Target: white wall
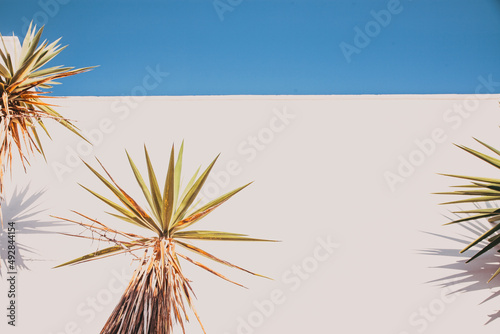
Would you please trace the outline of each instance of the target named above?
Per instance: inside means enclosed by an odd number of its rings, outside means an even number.
[[[498,333],[500,320],[484,325],[499,309],[496,298],[480,304],[497,291],[500,278],[489,284],[485,283],[499,264],[485,264],[485,258],[466,265],[458,251],[465,245],[456,239],[471,239],[476,234],[459,226],[443,227],[450,207],[437,206],[447,197],[430,194],[458,183],[436,174],[449,173],[496,175],[496,171],[451,145],[455,143],[477,146],[470,137],[475,136],[498,147],[500,116],[497,96],[438,96],[293,96],[149,97],[142,99],[131,97],[73,97],[55,100],[64,116],[78,121],[78,125],[96,145],[90,150],[76,137],[57,124],[49,124],[53,141],[43,138],[48,163],[37,155],[25,174],[17,168],[7,188],[4,216],[18,222],[18,244],[31,247],[33,253],[20,250],[26,268],[19,270],[18,328],[7,328],[5,317],[0,326],[1,333],[97,333],[110,314],[133,270],[129,258],[121,256],[61,269],[50,269],[56,265],[94,250],[100,245],[54,233],[58,231],[80,232],[73,226],[53,226],[50,214],[76,218],[69,210],[76,210],[114,224],[103,212],[105,207],[78,186],[77,181],[106,194],[105,188],[77,161],[76,154],[96,165],[92,158],[95,154],[124,187],[139,191],[126,161],[125,147],[143,169],[142,145],[146,144],[159,173],[163,177],[171,144],[185,140],[185,166],[188,175],[202,163],[205,167],[217,153],[222,153],[209,184],[209,189],[227,191],[253,179],[255,183],[206,218],[202,227],[247,233],[259,237],[281,239],[280,244],[203,243],[215,254],[275,279],[268,281],[224,269],[225,274],[247,285],[249,290],[241,289],[189,265],[184,266],[199,298],[197,307],[208,333],[395,333]],[[20,218],[11,218],[20,210],[11,194],[24,188],[29,196],[43,190],[32,211]],[[411,159],[419,165],[404,171],[402,179],[391,188],[386,179],[387,172],[397,174],[402,161]],[[328,240],[340,246],[329,254],[319,248]],[[1,301],[6,300],[6,277],[3,271],[0,285]],[[462,281],[453,285],[430,281],[453,277]],[[238,165],[233,175],[228,176],[227,164]],[[188,333],[202,332],[193,321]],[[282,297],[270,308],[270,295]],[[466,293],[448,295],[462,287]],[[304,267],[311,272],[298,273],[297,268]],[[94,312],[89,303],[97,299]],[[260,311],[256,303],[269,308]],[[123,273],[123,281],[115,279]]]
[[[2,36],[3,42],[1,39],[0,42],[0,50],[5,51],[12,55],[14,63],[16,60],[15,55],[19,53],[21,49],[21,45],[19,40],[18,37],[12,36]],[[0,56],[0,64],[1,64],[5,65],[2,58]]]

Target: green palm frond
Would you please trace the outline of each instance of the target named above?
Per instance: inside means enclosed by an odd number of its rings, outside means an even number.
[[[442,175],[470,181],[472,183],[466,185],[454,186],[455,191],[438,193],[438,194],[467,196],[467,198],[449,202],[443,203],[444,204],[471,203],[476,204],[482,202],[486,202],[500,200],[500,179],[496,178],[445,174]],[[500,220],[500,207],[492,207],[494,208],[464,210],[454,212],[458,214],[464,214],[468,216],[450,222],[444,225],[468,222],[478,219],[484,218],[495,224],[491,228],[480,236],[461,251],[461,253],[466,251],[475,246],[479,246],[482,248],[466,262],[469,262],[475,259],[499,245],[500,245],[500,224],[495,223]],[[500,160],[494,157],[461,145],[456,145],[460,148],[474,156],[495,167],[500,171]],[[491,146],[476,139],[476,141],[496,154],[500,156],[500,152]],[[488,282],[500,274],[500,267],[492,276]]]
[[[2,181],[4,172],[11,164],[14,151],[18,154],[24,167],[29,163],[28,156],[36,151],[44,155],[40,140],[37,125],[49,136],[42,119],[53,119],[74,133],[83,138],[77,128],[70,122],[53,109],[53,105],[46,102],[48,90],[58,79],[89,71],[92,67],[76,69],[62,66],[44,67],[65,48],[58,44],[60,39],[50,44],[46,41],[41,42],[43,27],[38,30],[31,23],[22,44],[21,50],[16,50],[12,53],[7,52],[4,39],[0,34],[0,164],[0,194],[3,193],[3,185]]]
[[[170,157],[164,183],[160,184],[145,146],[144,151],[147,168],[147,175],[143,176],[128,153],[127,158],[135,179],[141,190],[147,207],[143,208],[113,179],[110,173],[99,163],[104,173],[99,172],[88,164],[84,163],[95,176],[99,178],[116,199],[112,200],[84,186],[87,191],[112,208],[111,216],[125,222],[142,228],[150,237],[132,234],[113,229],[98,221],[77,213],[91,223],[86,223],[60,218],[78,224],[90,232],[90,236],[74,235],[74,236],[109,242],[111,246],[85,255],[62,264],[57,267],[77,264],[123,253],[132,253],[140,262],[122,298],[104,327],[101,333],[156,333],[163,334],[172,333],[173,324],[178,323],[184,331],[184,321],[188,321],[187,306],[191,308],[203,328],[192,302],[194,294],[189,281],[184,276],[178,259],[182,259],[214,275],[237,285],[242,286],[182,252],[178,252],[177,247],[214,262],[258,276],[268,278],[216,257],[191,243],[198,240],[243,241],[275,241],[272,240],[252,238],[244,234],[205,230],[186,229],[199,221],[250,184],[246,184],[219,197],[198,208],[195,205],[199,194],[217,160],[217,156],[200,175],[197,171],[180,193],[183,148],[182,144],[176,160],[173,145],[170,153]],[[140,249],[144,252],[142,257],[135,255]]]

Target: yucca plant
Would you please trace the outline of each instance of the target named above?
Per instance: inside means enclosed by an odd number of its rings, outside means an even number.
[[[68,120],[64,118],[52,108],[53,106],[45,101],[48,90],[55,84],[57,79],[70,76],[90,70],[92,67],[76,69],[61,66],[49,67],[43,67],[48,63],[65,48],[58,44],[61,39],[49,44],[46,40],[40,43],[43,27],[38,30],[31,23],[22,44],[21,50],[14,49],[14,52],[8,52],[3,38],[0,34],[0,38],[4,51],[0,46],[0,165],[0,197],[3,193],[3,176],[6,169],[11,166],[13,153],[18,153],[24,169],[29,162],[27,157],[36,151],[44,155],[42,147],[37,130],[37,124],[51,138],[43,122],[44,119],[53,119],[81,137],[78,129]]]
[[[468,260],[467,263],[477,258],[483,254],[493,249],[500,244],[500,224],[496,223],[500,218],[500,207],[493,205],[487,208],[477,208],[469,210],[456,211],[455,213],[468,215],[466,217],[450,222],[444,225],[469,222],[484,218],[494,225],[476,239],[464,248],[461,252],[462,253],[477,245],[479,247],[483,241],[487,244]],[[500,200],[500,178],[479,177],[445,174],[441,175],[472,181],[469,184],[456,186],[459,190],[448,192],[437,193],[439,194],[469,196],[468,198],[441,204],[478,203]],[[499,169],[500,173],[500,159],[491,156],[461,145],[456,145],[460,148],[480,159]],[[479,143],[500,157],[500,151],[489,145],[479,140],[474,138]],[[500,274],[500,267],[492,276],[488,282]]]
[[[180,259],[187,261],[219,277],[235,284],[240,285],[205,265],[192,259],[178,249],[185,250],[233,268],[239,269],[254,275],[265,277],[254,273],[223,260],[195,246],[191,241],[202,240],[243,241],[273,241],[251,238],[243,234],[216,231],[187,229],[250,184],[245,185],[227,193],[197,209],[196,199],[215,163],[217,158],[198,177],[199,169],[190,180],[181,194],[180,189],[183,149],[182,144],[175,162],[173,145],[171,152],[166,178],[161,192],[146,146],[144,149],[149,182],[149,187],[127,152],[129,164],[147,203],[147,210],[140,206],[124,189],[119,186],[99,162],[107,178],[86,163],[85,164],[106,186],[116,197],[121,205],[83,186],[86,190],[111,207],[115,212],[108,213],[113,217],[149,231],[148,235],[140,235],[111,228],[105,224],[77,212],[88,223],[57,217],[56,218],[82,225],[90,235],[75,235],[73,236],[108,242],[113,245],[57,266],[59,267],[81,263],[123,253],[133,254],[139,263],[125,292],[100,333],[105,334],[173,333],[173,324],[178,323],[185,334],[184,322],[189,320],[187,311],[191,308],[204,332],[203,326],[193,305],[193,291],[189,281],[182,272]]]

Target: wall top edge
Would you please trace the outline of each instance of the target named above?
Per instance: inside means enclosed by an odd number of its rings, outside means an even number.
[[[81,100],[87,99],[112,100],[128,98],[135,98],[151,100],[185,101],[190,100],[194,101],[199,100],[254,100],[319,100],[462,100],[466,99],[487,100],[500,100],[500,94],[389,94],[371,95],[368,94],[364,95],[197,95],[175,96],[163,95],[165,96],[74,96],[57,96],[56,98],[64,99]]]

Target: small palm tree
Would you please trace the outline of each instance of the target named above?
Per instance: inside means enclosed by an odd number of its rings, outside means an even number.
[[[240,187],[198,208],[196,204],[196,199],[217,159],[217,157],[198,178],[199,169],[188,183],[181,195],[180,188],[183,148],[182,144],[176,161],[174,161],[174,147],[172,147],[165,183],[161,192],[146,146],[145,152],[148,174],[149,188],[133,161],[127,153],[130,166],[148,205],[148,210],[144,209],[121,188],[101,165],[109,180],[85,162],[87,167],[99,178],[121,203],[121,205],[83,186],[88,191],[114,209],[115,213],[109,213],[111,216],[149,231],[153,236],[144,236],[113,229],[98,221],[76,212],[86,219],[88,223],[56,217],[83,226],[91,235],[83,237],[101,241],[107,241],[113,245],[65,263],[57,267],[81,263],[113,255],[127,253],[133,254],[139,262],[127,289],[102,330],[102,334],[128,333],[132,334],[147,333],[168,334],[172,333],[174,324],[179,323],[185,334],[184,321],[188,319],[187,306],[192,309],[202,328],[201,322],[193,306],[193,291],[189,281],[182,273],[180,258],[232,283],[239,285],[203,264],[192,259],[178,249],[189,251],[214,261],[265,278],[212,255],[191,243],[196,240],[249,241],[273,241],[251,238],[242,234],[215,231],[187,229],[225,202],[248,185]],[[142,251],[142,255],[136,255],[137,251]],[[83,235],[73,235],[79,237]]]
[[[475,177],[459,175],[441,174],[443,175],[471,181],[470,184],[455,186],[462,189],[450,192],[443,192],[438,194],[469,196],[473,197],[445,203],[442,204],[475,203],[486,202],[500,200],[500,179],[496,178],[480,177]],[[475,246],[480,246],[485,241],[486,245],[467,261],[467,263],[477,258],[500,244],[500,224],[494,224],[493,226],[464,248],[461,253],[466,251]],[[494,207],[484,208],[478,208],[470,210],[457,211],[458,214],[466,214],[467,216],[463,218],[455,220],[444,225],[468,222],[484,218],[488,219],[491,223],[495,223],[500,220],[500,207]],[[494,157],[479,152],[464,146],[456,145],[460,148],[495,167],[500,169],[500,160]],[[475,139],[478,142],[500,157],[500,151],[485,143]],[[500,274],[500,267],[492,276],[488,282]]]
[[[77,69],[70,67],[57,66],[48,68],[42,68],[65,48],[58,45],[59,39],[50,44],[46,41],[40,42],[43,27],[38,30],[30,24],[28,31],[23,41],[21,50],[14,49],[13,53],[8,52],[3,37],[0,35],[4,50],[0,46],[0,176],[0,197],[3,192],[3,177],[5,170],[11,165],[14,147],[24,167],[28,160],[28,155],[37,151],[43,155],[43,151],[37,130],[38,124],[50,138],[42,119],[53,119],[80,136],[77,128],[53,109],[51,105],[43,100],[48,98],[46,89],[50,89],[57,79],[88,71],[93,67]]]

